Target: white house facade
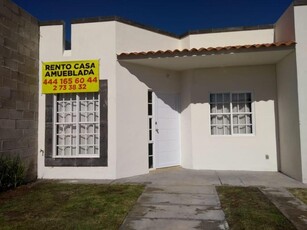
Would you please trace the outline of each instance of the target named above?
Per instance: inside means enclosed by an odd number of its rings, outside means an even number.
[[[40,27],[40,75],[45,71],[44,63],[86,60],[97,60],[99,64],[99,90],[83,93],[45,94],[42,89],[44,83],[40,76],[38,157],[38,178],[75,179],[113,179],[145,174],[154,169],[178,165],[190,169],[266,171],[279,171],[307,184],[307,32],[305,24],[307,20],[307,1],[295,1],[273,26],[260,26],[256,27],[192,32],[179,37],[152,29],[118,18],[103,18],[75,20],[72,24],[71,50],[64,50],[63,23],[42,23]]]

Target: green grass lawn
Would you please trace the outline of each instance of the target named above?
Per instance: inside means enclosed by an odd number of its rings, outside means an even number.
[[[264,196],[258,188],[252,187],[241,187],[223,186],[219,186],[221,187],[216,187],[219,195],[222,206],[226,216],[226,219],[229,225],[230,229],[255,229],[274,230],[272,229],[287,230],[296,229],[288,219],[282,215],[280,211]]]
[[[66,184],[51,182],[42,182],[31,186],[22,186],[14,190],[0,193],[0,229],[118,229],[128,212],[132,207],[144,189],[144,186],[138,185],[113,185],[79,184]]]
[[[295,196],[306,204],[307,204],[307,189],[301,188],[290,188],[289,191]]]

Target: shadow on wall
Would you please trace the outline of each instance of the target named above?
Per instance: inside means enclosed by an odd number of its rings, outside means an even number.
[[[154,92],[163,93],[178,93],[181,97],[182,103],[180,112],[184,111],[190,104],[205,104],[210,102],[210,93],[245,92],[251,92],[253,96],[253,102],[270,101],[276,101],[276,88],[275,69],[274,65],[270,65],[259,67],[255,66],[235,67],[225,67],[202,69],[188,70],[179,72],[177,71],[158,69],[130,63],[119,61],[120,65],[129,71],[131,75],[136,78]],[[262,71],[257,71],[258,68],[262,68]],[[162,99],[167,105],[167,100]],[[124,76],[128,78],[132,76]],[[275,107],[277,106],[275,102]]]
[[[123,61],[119,61],[120,65],[130,72],[129,73],[133,76],[120,76],[123,77],[134,77],[140,82],[144,84],[148,90],[151,90],[156,93],[164,93],[159,95],[158,95],[160,99],[164,101],[165,104],[167,104],[175,110],[179,110],[177,108],[173,108],[171,104],[168,102],[167,98],[164,98],[163,95],[168,94],[179,94],[180,96],[181,88],[180,73],[175,71],[158,69],[129,63]],[[182,111],[177,111],[180,112]]]

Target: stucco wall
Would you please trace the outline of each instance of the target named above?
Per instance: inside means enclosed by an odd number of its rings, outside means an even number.
[[[295,6],[294,9],[295,34],[296,42],[297,42],[296,49],[297,78],[298,92],[299,116],[301,153],[302,165],[302,181],[307,184],[307,122],[307,67],[306,63],[307,57],[307,32],[306,28],[307,14],[307,5],[302,5],[300,6]]]
[[[129,25],[120,22],[116,22],[116,50],[118,54],[125,52],[144,52],[149,51],[166,50],[171,49],[169,50],[179,49],[180,43],[179,39],[165,35],[157,33],[144,29]]]
[[[191,97],[192,92],[191,77],[189,77],[186,71],[185,71],[180,74],[181,76],[181,162],[183,166],[189,168],[193,168],[193,153],[192,142],[193,136],[191,126]]]
[[[191,34],[180,39],[157,33],[123,23],[119,22],[116,22],[116,48],[117,54],[128,52],[142,52],[164,50],[186,49],[199,48],[217,47],[241,45],[255,44],[270,43],[274,42],[274,28],[268,29],[244,30],[240,31],[229,31],[225,32],[209,33]]]
[[[298,180],[302,179],[301,165],[300,142],[299,124],[298,105],[298,101],[296,71],[296,61],[295,52],[293,52],[287,56],[276,65],[277,79],[278,105],[279,129],[280,155],[280,170],[284,173]]]
[[[276,130],[275,122],[276,88],[275,65],[268,65],[266,66],[253,66],[226,68],[218,68],[194,70],[186,72],[186,76],[190,78],[191,84],[191,140],[184,138],[182,144],[188,146],[190,141],[192,144],[193,163],[191,168],[198,169],[235,170],[277,171],[277,165]],[[210,132],[209,103],[209,96],[210,92],[236,92],[239,91],[248,91],[253,93],[253,102],[255,129],[255,135],[251,136],[211,136]],[[183,161],[183,163],[183,167],[191,167]],[[183,152],[182,155],[187,155],[192,153]],[[267,154],[270,159],[265,159]],[[187,151],[184,147],[181,151]],[[183,107],[183,111],[187,108]]]
[[[275,24],[274,38],[275,42],[286,42],[291,40],[295,40],[295,36],[294,19],[294,10],[293,5],[290,5],[289,7],[278,20]]]
[[[36,153],[37,155],[38,103],[38,76],[39,30],[38,21],[34,17],[27,13],[9,0],[0,0],[0,95],[0,156],[19,156],[24,164],[26,177],[27,181],[36,179],[37,162]]]
[[[270,29],[249,30],[237,31],[224,32],[214,33],[209,33],[190,35],[188,40],[184,38],[182,46],[189,44],[189,47],[182,47],[187,48],[192,49],[190,48],[215,47],[231,46],[242,45],[257,44],[268,43],[272,43],[274,40],[274,28]]]
[[[98,23],[76,24],[72,24],[72,48],[71,52],[64,51],[63,42],[63,25],[46,25],[40,27],[40,77],[41,75],[41,63],[49,61],[80,60],[86,60],[99,59],[100,63],[99,78],[108,80],[108,167],[44,167],[44,155],[39,151],[38,154],[38,178],[75,178],[84,179],[88,178],[95,179],[112,179],[116,177],[116,89],[115,66],[116,62],[115,41],[115,22],[106,22],[104,23]],[[45,95],[41,94],[41,89],[40,87],[39,104],[39,150],[45,150]]]

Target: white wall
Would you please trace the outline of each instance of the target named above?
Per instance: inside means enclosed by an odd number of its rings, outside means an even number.
[[[64,46],[63,35],[64,37],[63,30],[63,26],[61,25],[53,25],[49,26],[41,26],[40,29],[40,39],[39,50],[40,58],[43,58],[48,59],[48,57],[52,59],[53,58],[59,57],[63,55],[64,50]]]
[[[126,177],[135,175],[148,173],[148,142],[149,138],[148,115],[147,93],[149,89],[153,90],[155,92],[172,92],[176,93],[180,92],[180,84],[178,74],[174,72],[155,69],[131,64],[119,63],[117,67],[117,152],[117,178]]]
[[[274,37],[275,42],[286,42],[288,41],[295,40],[295,36],[294,19],[294,10],[293,5],[290,5],[289,7],[278,20],[275,24],[275,30]]]
[[[63,48],[63,28],[61,25],[53,26],[40,26],[40,77],[41,75],[42,62],[53,61],[76,60],[100,59],[100,79],[108,79],[108,167],[48,167],[44,167],[44,157],[39,151],[38,156],[38,178],[74,178],[85,179],[89,178],[94,179],[111,179],[116,177],[116,109],[115,66],[116,55],[115,48],[115,22],[107,22],[103,23],[98,23],[76,24],[72,24],[72,50],[70,55],[64,55]],[[41,94],[40,88],[39,105],[39,132],[38,149],[44,150],[45,142],[45,95]],[[41,86],[41,76],[39,79]]]
[[[180,39],[160,34],[120,22],[116,22],[116,48],[117,54],[133,52],[143,52],[163,50],[188,49],[197,48],[220,47],[227,46],[244,45],[268,43],[274,42],[274,29],[245,30],[241,31],[236,31],[212,33],[194,34],[186,36]]]
[[[296,42],[297,42],[296,49],[297,78],[298,92],[299,115],[300,133],[301,147],[300,145],[301,150],[302,168],[302,181],[307,184],[307,122],[307,67],[306,63],[307,59],[307,32],[306,28],[307,16],[307,5],[302,5],[300,6],[295,6],[294,9],[295,34]]]
[[[192,90],[191,79],[188,75],[187,72],[183,72],[179,75],[181,75],[181,162],[184,167],[189,168],[193,168],[193,155],[192,140],[193,138],[191,126],[191,98]]]
[[[284,173],[298,180],[302,180],[300,144],[300,139],[298,107],[297,80],[295,52],[293,52],[286,57],[276,65],[277,79],[278,105],[279,129],[280,157],[280,170]]]
[[[188,42],[183,38],[184,43],[182,43],[182,47],[190,49],[193,48],[197,48],[220,47],[228,46],[245,45],[258,44],[267,43],[272,43],[274,40],[274,28],[270,29],[252,30],[238,31],[226,32],[198,34],[190,35]],[[183,46],[189,44],[189,47],[185,47]]]
[[[190,49],[190,36],[186,36],[180,39],[180,48],[181,50],[186,49]]]
[[[144,52],[151,51],[166,50],[170,49],[171,50],[178,49],[180,44],[178,39],[168,36],[153,32],[148,30],[118,22],[116,22],[116,50],[117,54],[131,52]]]
[[[268,65],[266,66],[253,66],[226,68],[219,68],[192,70],[186,73],[186,76],[190,78],[191,86],[191,140],[182,140],[184,145],[189,145],[188,141],[192,141],[193,159],[193,169],[235,170],[275,171],[277,171],[277,153],[275,117],[276,89],[275,65]],[[230,92],[232,91],[248,91],[252,92],[254,101],[253,104],[255,120],[255,136],[211,136],[210,131],[210,117],[209,96],[210,92]],[[190,168],[189,164],[183,164],[183,167]],[[269,155],[269,159],[266,159],[265,155]],[[181,153],[184,155],[189,153]]]

